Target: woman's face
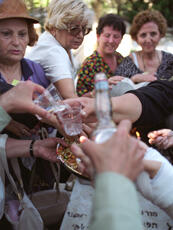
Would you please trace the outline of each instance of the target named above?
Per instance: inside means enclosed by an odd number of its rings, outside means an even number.
[[[4,62],[12,63],[17,62],[18,62],[24,57],[25,51],[29,41],[28,31],[27,22],[23,19],[3,19],[5,20],[0,20],[0,59]]]
[[[149,23],[146,23],[142,26],[137,34],[137,43],[141,46],[143,51],[147,53],[153,52],[158,44],[161,38],[161,37],[158,26],[156,23],[152,22],[147,22]]]
[[[68,52],[71,49],[75,49],[80,48],[78,47],[82,44],[85,34],[84,35],[85,28],[85,24],[84,26],[79,23],[73,23],[68,30],[56,30],[55,36],[56,40],[63,46],[64,50],[65,48]]]
[[[122,35],[120,31],[116,30],[114,30],[112,26],[105,26],[103,29],[102,33],[99,35],[97,35],[98,47],[98,52],[100,52],[102,54],[113,54],[118,47],[122,39]]]

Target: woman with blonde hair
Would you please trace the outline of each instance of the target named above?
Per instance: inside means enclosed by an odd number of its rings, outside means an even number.
[[[48,9],[48,13],[45,22],[45,27],[46,31],[41,35],[35,47],[31,51],[28,55],[29,58],[41,64],[45,72],[46,76],[56,87],[60,93],[63,98],[67,98],[76,97],[75,89],[73,80],[76,74],[76,72],[73,55],[72,54],[71,49],[77,49],[82,43],[85,35],[89,33],[91,29],[92,25],[93,17],[93,13],[82,0],[52,0],[49,5]]]

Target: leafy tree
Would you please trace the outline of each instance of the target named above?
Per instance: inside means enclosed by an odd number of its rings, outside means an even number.
[[[43,29],[44,20],[46,15],[46,8],[48,5],[50,1],[51,0],[25,0],[27,7],[31,15],[39,19],[39,21],[42,26]]]
[[[112,12],[116,13],[120,15],[127,20],[127,21],[132,22],[133,18],[139,11],[144,10],[151,8],[158,10],[164,15],[167,20],[169,27],[173,27],[173,16],[172,11],[173,13],[173,7],[172,0],[159,0],[161,1],[155,0],[106,0],[108,1],[100,0],[86,0],[84,1],[91,5],[95,12],[97,17],[99,17],[105,13]]]
[[[120,15],[127,20],[127,21],[132,22],[133,18],[139,11],[151,8],[158,10],[164,15],[167,20],[169,27],[173,27],[173,7],[172,0],[120,0],[82,0],[92,7],[94,11],[97,18],[101,16],[106,13],[116,13]],[[28,8],[29,9],[31,14],[34,16],[38,17],[41,23],[42,25],[43,23],[46,12],[46,8],[51,0],[25,0]]]

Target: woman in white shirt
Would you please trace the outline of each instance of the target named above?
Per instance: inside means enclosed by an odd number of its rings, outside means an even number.
[[[44,70],[47,77],[56,87],[64,99],[67,98],[75,97],[77,96],[75,92],[74,81],[73,81],[76,74],[76,70],[74,65],[74,61],[71,49],[77,49],[82,43],[85,35],[89,33],[91,29],[93,18],[93,13],[82,0],[52,0],[49,5],[47,17],[45,23],[45,27],[46,31],[41,35],[35,47],[31,51],[28,55],[29,58],[41,64]]]

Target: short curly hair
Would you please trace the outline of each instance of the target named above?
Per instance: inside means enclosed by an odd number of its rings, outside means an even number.
[[[103,28],[106,26],[112,26],[114,30],[117,30],[121,32],[122,36],[125,34],[126,30],[126,26],[122,18],[119,16],[115,14],[107,14],[105,15],[101,17],[100,17],[96,31],[96,32],[99,36],[103,31]]]
[[[137,35],[140,29],[145,23],[152,22],[156,23],[158,26],[158,27],[161,37],[164,37],[166,33],[167,27],[167,22],[163,15],[158,11],[156,10],[145,10],[140,12],[133,18],[132,25],[129,32],[133,40],[137,41]]]

